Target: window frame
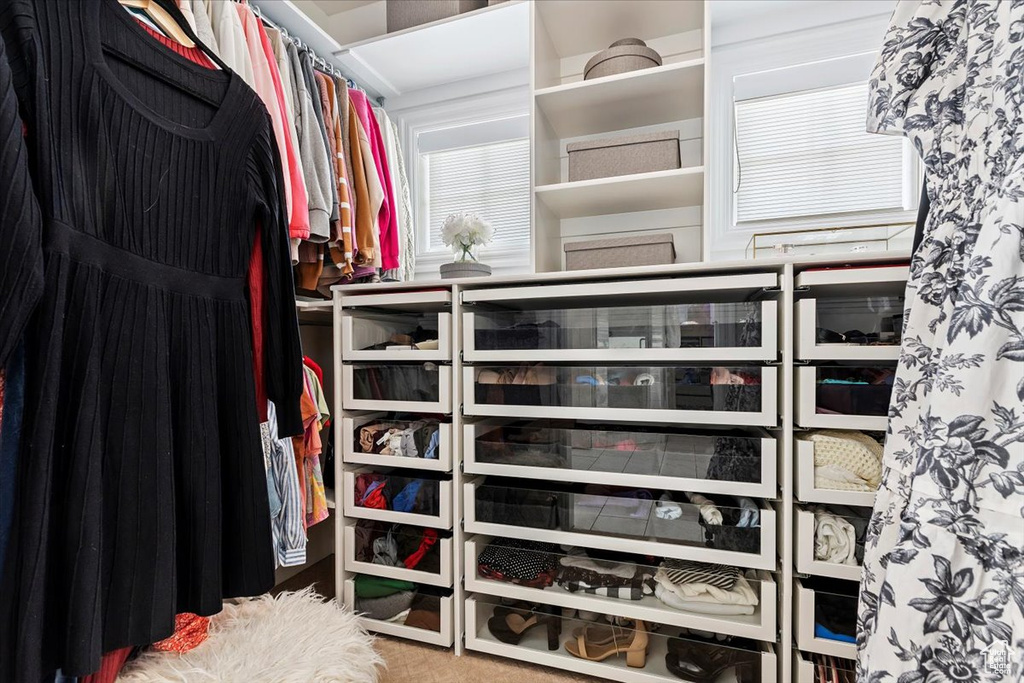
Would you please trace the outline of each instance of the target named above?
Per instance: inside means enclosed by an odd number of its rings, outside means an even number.
[[[516,86],[494,92],[435,103],[398,112],[396,118],[406,159],[410,190],[412,196],[416,246],[415,279],[433,279],[438,277],[440,265],[453,261],[451,250],[423,251],[422,246],[429,241],[428,198],[424,190],[427,179],[423,156],[419,152],[417,141],[419,134],[449,127],[461,126],[530,114],[529,86]],[[489,247],[479,250],[481,258],[497,272],[526,272],[530,266],[531,248],[529,238],[523,246]]]
[[[787,90],[785,70],[835,59],[828,67],[844,66],[844,60],[862,59],[864,54],[877,54],[877,41],[888,25],[888,15],[879,15],[842,23],[795,31],[716,47],[711,64],[710,113],[713,122],[710,146],[710,190],[709,225],[705,233],[705,260],[739,260],[748,258],[747,247],[754,234],[813,228],[852,227],[877,223],[902,223],[915,221],[923,170],[911,144],[904,145],[904,162],[910,170],[904,182],[904,210],[853,212],[805,217],[736,222],[734,186],[736,162],[735,155],[735,88],[738,80],[771,72],[776,81],[773,86],[778,94],[816,89],[794,73]],[[854,82],[845,74],[827,87]],[[865,120],[869,103],[865,102]]]

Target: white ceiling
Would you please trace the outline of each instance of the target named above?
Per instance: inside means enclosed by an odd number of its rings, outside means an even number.
[[[322,10],[326,15],[331,16],[377,2],[382,0],[309,0]]]

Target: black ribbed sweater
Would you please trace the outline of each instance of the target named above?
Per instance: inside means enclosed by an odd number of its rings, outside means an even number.
[[[25,337],[27,384],[15,519],[0,591],[0,681],[38,681],[58,667],[71,676],[96,670],[103,652],[168,637],[176,612],[216,613],[224,597],[262,593],[274,584],[267,494],[252,376],[252,338],[246,276],[258,224],[261,228],[267,394],[276,403],[281,435],[300,434],[301,361],[280,185],[281,172],[268,114],[255,94],[233,72],[202,69],[159,44],[113,0],[1,0],[0,16],[0,365],[18,338]]]

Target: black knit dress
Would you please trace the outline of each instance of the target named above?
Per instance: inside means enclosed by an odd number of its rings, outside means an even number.
[[[103,652],[170,636],[176,612],[216,613],[224,597],[259,594],[274,584],[267,490],[255,398],[251,321],[246,278],[258,225],[261,236],[267,394],[277,405],[281,435],[300,434],[301,361],[281,193],[281,173],[268,114],[258,98],[236,74],[196,66],[155,41],[115,0],[0,0],[0,330],[0,365],[19,336],[27,340],[27,383],[15,519],[0,594],[0,681],[35,682],[59,666],[70,676],[95,671]]]

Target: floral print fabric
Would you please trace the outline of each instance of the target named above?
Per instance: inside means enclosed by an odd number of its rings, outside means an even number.
[[[883,477],[869,529],[858,617],[858,680],[867,682],[1024,681],[1021,658],[1024,647],[1024,276],[1024,82],[1024,0],[925,0],[898,4],[871,80],[869,131],[907,135],[925,161],[931,205],[923,240],[911,262],[903,347],[890,408]]]

